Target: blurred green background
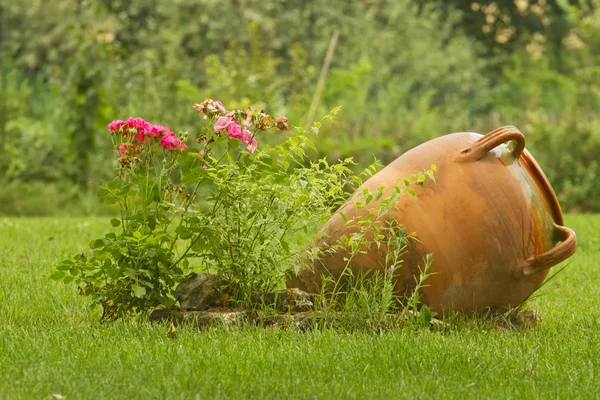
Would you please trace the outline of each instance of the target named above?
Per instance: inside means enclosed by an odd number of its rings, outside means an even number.
[[[304,125],[331,37],[336,29],[340,33],[317,111],[318,116],[341,104],[341,117],[323,130],[317,142],[321,153],[334,159],[351,156],[362,166],[371,162],[374,154],[386,164],[419,143],[444,134],[461,131],[487,132],[503,125],[517,125],[526,135],[527,145],[550,179],[566,212],[600,212],[600,3],[595,0],[529,0],[483,1],[445,0],[119,0],[0,0],[0,215],[48,215],[107,213],[93,196],[94,182],[112,176],[116,165],[106,123],[133,115],[180,130],[196,131],[202,122],[190,105],[209,97],[223,101],[226,107],[263,107],[275,115],[287,115],[293,125]]]

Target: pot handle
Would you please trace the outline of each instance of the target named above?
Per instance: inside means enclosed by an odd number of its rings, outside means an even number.
[[[572,229],[558,225],[554,225],[558,232],[561,236],[559,240],[563,240],[560,244],[546,252],[529,258],[525,261],[525,265],[522,270],[524,276],[530,276],[547,269],[563,261],[572,255],[577,250],[576,235]]]
[[[511,163],[519,158],[525,147],[525,137],[515,126],[504,126],[490,132],[468,147],[460,152],[458,157],[458,161],[463,162],[474,162],[479,160],[496,147],[509,141],[513,141],[514,145],[508,147],[507,152],[501,158]]]

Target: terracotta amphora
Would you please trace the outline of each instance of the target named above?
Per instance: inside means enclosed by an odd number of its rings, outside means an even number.
[[[421,301],[439,314],[452,311],[471,313],[487,309],[499,311],[518,305],[530,296],[543,282],[550,268],[571,256],[577,248],[575,231],[563,226],[561,209],[553,189],[539,166],[525,147],[525,137],[516,127],[506,126],[484,135],[466,132],[449,134],[427,142],[405,153],[364,183],[343,207],[346,218],[355,220],[379,209],[380,199],[357,211],[353,204],[365,187],[374,193],[382,186],[392,190],[400,179],[426,170],[436,163],[435,182],[427,181],[421,186],[415,186],[416,197],[401,195],[391,216],[416,236],[403,259],[403,266],[395,271],[393,277],[397,294],[406,295],[413,289],[425,256],[432,253],[431,275],[421,293]],[[288,287],[297,287],[312,292],[319,292],[323,275],[338,279],[346,265],[347,252],[339,250],[334,253],[324,255],[310,268],[303,269],[287,282]],[[382,268],[386,250],[372,245],[369,250],[353,258],[350,265],[354,275]],[[353,232],[337,212],[321,230],[315,246],[334,245],[341,236]]]

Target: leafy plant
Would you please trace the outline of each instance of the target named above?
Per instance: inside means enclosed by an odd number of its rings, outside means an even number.
[[[52,277],[67,283],[74,281],[80,286],[80,294],[92,297],[93,302],[103,307],[103,320],[147,311],[155,307],[168,307],[174,303],[173,289],[193,268],[219,273],[229,285],[235,301],[248,306],[258,294],[272,290],[279,284],[306,242],[308,235],[345,198],[342,181],[349,173],[350,160],[331,165],[323,159],[303,166],[307,148],[315,147],[302,130],[279,145],[258,152],[257,136],[274,127],[279,131],[288,130],[287,117],[274,118],[262,111],[256,112],[251,109],[227,111],[220,102],[208,99],[193,107],[204,116],[205,129],[197,138],[200,149],[189,149],[185,142],[188,133],[176,134],[166,127],[149,123],[140,118],[114,121],[108,125],[116,151],[119,155],[117,174],[113,180],[100,186],[97,194],[105,203],[118,205],[121,216],[110,221],[116,230],[90,243],[91,254],[81,254],[60,263]],[[316,123],[313,131],[317,133],[322,121]],[[323,119],[334,119],[335,110]]]
[[[102,319],[114,318],[130,312],[142,312],[151,307],[172,305],[174,301],[171,292],[172,287],[182,279],[184,272],[179,266],[174,265],[175,257],[173,250],[176,240],[169,231],[175,208],[180,207],[189,200],[181,188],[172,190],[170,182],[171,175],[187,145],[166,127],[151,124],[140,118],[130,118],[126,121],[114,121],[109,126],[115,148],[119,155],[117,175],[112,181],[101,185],[96,194],[107,204],[118,204],[121,218],[111,220],[112,227],[120,228],[120,234],[112,232],[90,243],[91,255],[81,254],[60,263],[52,278],[61,279],[66,283],[75,280],[80,287],[80,294],[92,297],[93,302],[103,306]]]
[[[431,255],[426,256],[420,275],[415,277],[415,286],[411,294],[405,298],[396,294],[394,273],[403,266],[403,258],[412,241],[416,239],[415,235],[409,232],[393,217],[392,213],[402,195],[416,196],[412,185],[422,185],[428,180],[435,181],[436,166],[432,165],[430,169],[400,180],[392,188],[379,187],[374,194],[367,188],[361,191],[358,196],[341,208],[339,212],[345,222],[346,234],[341,236],[333,246],[323,248],[309,254],[313,258],[329,252],[343,252],[345,264],[340,277],[323,277],[320,299],[320,306],[328,313],[337,313],[341,311],[342,319],[341,324],[347,328],[365,328],[371,331],[377,331],[391,324],[398,324],[408,320],[418,324],[428,323],[435,314],[425,305],[421,305],[419,292],[425,285],[425,281],[431,274],[429,270],[433,260]],[[353,261],[360,254],[366,253],[374,248],[381,249],[381,254],[385,254],[384,259],[367,271],[357,276],[353,267]],[[352,206],[356,210],[355,219],[349,219],[343,212]],[[375,166],[367,171],[374,172]]]

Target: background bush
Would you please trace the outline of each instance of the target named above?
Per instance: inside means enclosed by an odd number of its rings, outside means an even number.
[[[0,0],[0,214],[37,214],[102,212],[86,193],[93,188],[93,182],[110,176],[114,168],[106,122],[135,115],[193,132],[198,123],[190,104],[211,96],[224,102],[228,108],[263,107],[288,116],[295,124],[304,125],[329,40],[336,29],[340,34],[317,114],[342,104],[340,119],[319,138],[318,148],[333,159],[351,156],[363,166],[371,162],[373,153],[386,163],[417,144],[443,134],[459,131],[487,132],[501,125],[516,125],[527,135],[528,147],[545,170],[566,210],[600,211],[600,185],[595,185],[600,174],[599,91],[600,14],[593,2],[541,0],[524,1],[359,0],[355,1],[279,0],[128,0],[83,1],[79,0]]]

